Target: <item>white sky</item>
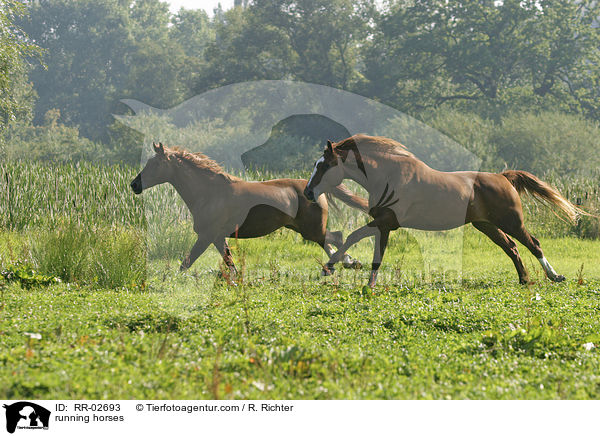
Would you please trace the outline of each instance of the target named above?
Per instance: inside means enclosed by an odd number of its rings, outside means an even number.
[[[170,5],[170,9],[172,13],[176,12],[182,7],[189,9],[204,9],[210,17],[213,15],[213,9],[217,7],[218,3],[221,3],[222,8],[225,10],[230,9],[234,5],[234,0],[166,0]]]

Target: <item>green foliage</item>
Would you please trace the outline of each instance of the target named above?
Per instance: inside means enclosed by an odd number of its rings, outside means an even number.
[[[3,137],[5,144],[5,158],[11,160],[20,160],[54,162],[105,161],[109,160],[107,150],[100,145],[80,136],[77,128],[67,126],[58,122],[59,114],[58,109],[47,112],[45,124],[41,126],[34,126],[22,123],[12,125],[4,132]]]
[[[86,162],[59,164],[52,164],[36,162],[0,162],[0,228],[17,230],[39,227],[50,227],[64,219],[84,225],[105,224],[109,226],[132,226],[141,227],[145,223],[142,199],[132,194],[129,184],[139,170],[130,167],[98,165]],[[152,198],[152,190],[146,197]]]
[[[33,262],[39,270],[51,275],[59,277],[66,282],[75,282],[90,283],[107,288],[129,287],[134,289],[143,285],[145,274],[145,240],[142,233],[131,229],[96,227],[83,227],[71,222],[64,222],[56,225],[53,229],[34,231],[31,243],[31,257]]]
[[[135,1],[103,0],[99,1],[43,0],[29,4],[30,18],[19,23],[46,52],[44,59],[48,68],[35,67],[30,75],[39,98],[35,110],[35,120],[39,125],[47,111],[56,108],[61,111],[66,125],[78,128],[85,137],[106,142],[108,138],[106,127],[114,122],[111,114],[124,110],[119,104],[120,99],[129,97],[139,99],[158,107],[170,107],[189,96],[196,72],[200,64],[198,57],[203,51],[195,44],[203,44],[202,37],[212,38],[211,32],[194,33],[202,23],[201,19],[181,12],[172,23],[167,4],[157,0]],[[189,37],[189,44],[181,43]]]
[[[30,289],[36,286],[46,286],[62,282],[59,278],[51,275],[45,275],[36,271],[28,264],[18,262],[15,264],[10,264],[0,272],[0,275],[8,282],[18,282],[24,289]]]
[[[507,167],[513,169],[527,170],[540,176],[550,171],[562,176],[577,175],[592,175],[600,165],[600,156],[597,151],[600,147],[600,132],[597,122],[591,121],[577,115],[548,111],[525,112],[517,111],[508,114],[500,119],[497,123],[470,112],[442,108],[422,114],[425,123],[447,135],[482,159],[481,170],[497,172]]]
[[[496,127],[492,121],[484,119],[475,113],[463,112],[446,108],[442,108],[427,112],[422,114],[422,118],[425,123],[431,127],[451,138],[463,147],[477,156],[481,161],[480,169],[484,171],[499,171],[502,167],[501,162],[498,157],[493,143],[490,142],[490,136],[494,131]]]
[[[600,156],[597,151],[600,147],[600,130],[597,124],[573,115],[545,112],[540,114],[526,113],[517,113],[506,116],[490,136],[490,141],[498,156],[510,168],[527,170],[539,174],[551,170],[564,175],[578,172],[589,174],[600,166]]]
[[[4,128],[9,123],[18,119],[27,119],[32,109],[33,97],[30,85],[26,79],[27,64],[24,59],[29,56],[39,55],[39,48],[35,45],[30,43],[27,35],[14,23],[17,19],[23,17],[26,13],[26,8],[23,3],[13,0],[1,0],[0,5],[0,129]]]
[[[216,86],[258,79],[293,79],[348,89],[360,79],[359,66],[359,45],[368,33],[368,20],[374,9],[372,0],[354,2],[347,0],[323,1],[286,1],[258,0],[251,3],[247,9],[235,8],[216,18],[216,39],[206,48],[207,69],[201,73],[195,91],[199,93]]]
[[[12,371],[0,371],[0,395],[10,398],[27,395],[37,398],[85,398],[247,399],[589,399],[598,397],[597,368],[600,362],[597,312],[599,261],[598,241],[580,241],[573,238],[540,240],[554,266],[568,276],[568,282],[558,285],[542,278],[529,289],[518,285],[511,260],[478,232],[468,232],[465,239],[463,280],[428,281],[411,276],[418,273],[419,246],[406,250],[402,276],[391,275],[399,252],[388,252],[381,273],[381,285],[367,298],[360,291],[368,272],[342,271],[334,279],[320,280],[318,266],[310,256],[321,248],[296,242],[289,231],[266,238],[238,242],[232,249],[239,265],[242,247],[249,279],[233,288],[207,268],[219,258],[208,252],[188,274],[177,273],[175,263],[150,262],[147,287],[110,289],[62,283],[25,290],[15,282],[4,287],[0,323],[0,361]],[[264,279],[261,270],[276,258],[279,275]],[[587,261],[582,284],[576,282],[581,260]],[[373,252],[367,245],[356,253],[366,260]],[[534,277],[540,271],[531,266]]]
[[[567,93],[576,105],[588,104],[587,113],[598,113],[590,99],[596,92],[592,83],[597,79],[597,59],[600,34],[592,22],[600,15],[600,5],[596,2],[517,0],[498,2],[472,0],[450,3],[443,1],[417,0],[410,2],[394,2],[377,20],[379,29],[365,51],[366,64],[367,92],[393,104],[412,111],[451,102],[501,99],[509,89],[527,87],[537,96]]]

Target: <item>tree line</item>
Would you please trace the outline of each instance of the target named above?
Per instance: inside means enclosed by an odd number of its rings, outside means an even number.
[[[256,0],[235,3],[239,5],[227,11],[217,8],[212,16],[201,10],[180,9],[175,15],[169,12],[168,4],[159,0],[39,0],[24,4],[15,0],[0,0],[0,112],[5,144],[8,140],[26,142],[42,133],[96,152],[98,147],[113,151],[113,158],[128,159],[118,152],[124,143],[139,141],[137,135],[115,122],[111,114],[127,113],[119,99],[132,98],[156,107],[169,108],[193,96],[223,85],[252,80],[271,79],[296,80],[335,87],[370,97],[424,120],[440,120],[439,112],[458,113],[463,121],[475,115],[483,123],[499,124],[516,113],[541,114],[565,114],[585,121],[593,131],[600,116],[600,31],[596,19],[600,14],[600,2],[563,0],[459,0],[390,0],[382,5],[372,0]],[[457,127],[447,127],[450,134]]]

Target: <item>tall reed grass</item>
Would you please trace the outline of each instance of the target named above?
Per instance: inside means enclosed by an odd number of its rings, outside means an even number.
[[[105,166],[87,163],[53,165],[30,162],[0,162],[0,231],[26,233],[30,240],[31,260],[42,272],[58,276],[67,281],[84,281],[110,287],[126,286],[143,283],[146,259],[181,259],[191,247],[195,239],[189,212],[173,188],[167,185],[159,186],[146,191],[142,196],[135,196],[128,185],[139,169],[125,166]],[[584,238],[600,238],[600,226],[597,218],[584,216],[576,226],[560,220],[553,211],[525,197],[523,201],[526,215],[526,225],[534,235],[548,237],[574,236]],[[600,170],[589,176],[559,176],[549,173],[540,177],[558,188],[569,200],[594,214],[600,214]],[[340,210],[330,208],[329,228],[348,232],[364,224],[369,217],[336,201]],[[265,180],[283,176],[272,172],[256,170],[252,172],[237,175],[253,180]],[[348,182],[352,189],[361,195],[366,194],[358,185]],[[285,177],[304,178],[308,175],[297,171]]]

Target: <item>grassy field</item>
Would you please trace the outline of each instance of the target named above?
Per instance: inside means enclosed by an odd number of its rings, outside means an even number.
[[[529,287],[519,286],[509,258],[473,231],[465,237],[463,281],[423,276],[423,268],[410,267],[422,261],[417,245],[408,250],[390,250],[379,285],[373,296],[362,291],[366,272],[343,271],[334,278],[320,279],[314,256],[321,258],[318,247],[300,242],[288,231],[260,240],[240,241],[236,251],[238,264],[245,262],[245,281],[234,287],[217,277],[218,261],[216,253],[207,253],[189,274],[177,274],[177,262],[149,262],[149,279],[144,289],[102,289],[91,285],[57,284],[25,288],[17,282],[2,285],[2,306],[0,310],[0,396],[7,398],[285,398],[289,399],[334,398],[532,399],[537,398],[600,398],[600,353],[586,344],[600,345],[600,242],[567,238],[541,241],[557,270],[569,277],[566,283],[550,284],[527,255],[527,262],[537,282]],[[362,260],[369,257],[365,247],[356,253]],[[398,272],[399,256],[404,256],[404,268]]]
[[[530,227],[537,231],[547,258],[568,281],[557,285],[546,280],[536,260],[520,245],[520,251],[535,283],[520,287],[510,259],[497,247],[470,227],[460,236],[461,258],[447,249],[456,238],[396,232],[391,240],[374,294],[364,290],[368,271],[340,270],[332,278],[320,278],[320,263],[326,260],[321,248],[284,229],[262,239],[230,242],[241,275],[236,287],[220,277],[220,258],[211,247],[185,275],[178,272],[179,260],[194,240],[179,202],[171,206],[171,216],[158,219],[157,212],[172,199],[166,190],[152,191],[146,196],[146,207],[126,189],[135,172],[126,169],[110,182],[85,190],[85,181],[107,174],[103,168],[65,169],[48,174],[36,167],[4,168],[11,181],[0,192],[0,211],[12,210],[0,229],[0,398],[78,398],[337,399],[393,398],[398,399],[483,399],[600,398],[600,389],[600,267],[600,240],[572,237],[580,230],[564,226],[552,236],[552,215],[528,205]],[[18,190],[23,171],[36,188],[40,177],[62,177],[70,182],[69,189],[49,188],[37,194],[35,189]],[[350,252],[367,265],[372,255],[372,244],[366,240]],[[96,205],[97,217],[77,205]],[[64,197],[75,201],[75,208],[65,206]],[[595,223],[588,220],[586,229],[593,232]],[[333,229],[343,221],[333,216]],[[117,198],[112,208],[103,203]]]

